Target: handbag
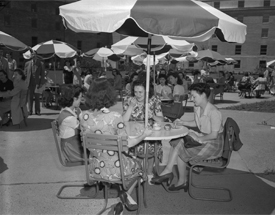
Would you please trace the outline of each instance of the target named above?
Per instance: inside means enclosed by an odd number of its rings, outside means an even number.
[[[185,148],[190,148],[195,147],[203,145],[202,144],[193,139],[191,136],[187,135],[183,137],[184,143]]]

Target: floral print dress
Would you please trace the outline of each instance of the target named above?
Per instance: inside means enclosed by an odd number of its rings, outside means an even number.
[[[118,124],[123,123],[122,115],[116,112],[112,112],[105,108],[98,111],[100,112],[83,111],[79,118],[80,120],[81,129],[83,133],[89,132],[101,134],[114,135],[127,135],[125,129],[119,128]],[[89,169],[91,178],[97,178],[115,181],[121,179],[120,165],[118,156],[118,152],[103,150],[90,150]],[[140,162],[132,157],[123,153],[122,158],[124,169],[124,175],[126,180],[138,175],[142,175],[142,168]]]

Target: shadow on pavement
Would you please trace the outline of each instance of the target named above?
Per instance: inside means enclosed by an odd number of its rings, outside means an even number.
[[[14,125],[7,126],[9,127],[3,126],[2,129],[3,131],[16,132],[34,131],[41,130],[45,130],[51,128],[51,124],[50,124],[53,119],[39,118],[28,118],[27,121],[27,125],[26,127],[23,121],[22,121],[20,125],[22,126],[19,129],[18,125],[12,126]]]
[[[215,99],[215,104],[232,104],[241,103],[239,101],[229,100],[225,100]]]
[[[8,168],[7,164],[5,163],[2,157],[0,157],[0,174],[7,170]]]

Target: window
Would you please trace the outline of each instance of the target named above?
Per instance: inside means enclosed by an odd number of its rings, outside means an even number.
[[[269,7],[270,5],[270,0],[264,0],[264,7]]]
[[[244,8],[245,1],[238,1],[238,8]]]
[[[263,23],[265,23],[269,22],[269,15],[263,15],[262,20]]]
[[[56,22],[55,24],[55,28],[56,30],[60,30],[60,22]]]
[[[81,50],[82,48],[82,41],[77,41],[77,49]]]
[[[37,6],[34,2],[32,5],[31,3],[31,11],[33,12],[37,12]]]
[[[97,42],[97,46],[95,47],[100,48],[101,47],[101,43],[99,42]]]
[[[218,50],[218,46],[216,45],[212,45],[212,51],[213,51],[217,52]]]
[[[236,55],[240,55],[241,54],[241,50],[242,46],[240,45],[236,45],[235,48],[235,53]]]
[[[220,2],[214,2],[214,7],[218,9],[220,8]]]
[[[243,23],[243,21],[244,17],[241,15],[237,17],[237,19],[238,21]]]
[[[32,46],[34,46],[38,44],[38,38],[36,37],[32,37],[31,39],[32,41],[31,42]]]
[[[261,45],[260,50],[260,55],[266,55],[267,53],[267,45]]]
[[[266,66],[266,61],[264,60],[260,60],[259,63],[259,68],[265,68]]]
[[[236,60],[237,62],[237,64],[234,64],[234,68],[240,68],[241,66],[241,61],[240,60]]]
[[[31,22],[32,28],[37,28],[37,19],[36,18],[32,18]]]
[[[189,62],[189,67],[194,67],[194,62]]]
[[[262,30],[261,37],[263,38],[267,38],[268,36],[268,28],[263,28]]]
[[[11,25],[10,16],[9,15],[5,15],[4,18],[4,25],[6,26],[10,26]]]

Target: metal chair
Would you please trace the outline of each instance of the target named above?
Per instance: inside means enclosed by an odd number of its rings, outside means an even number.
[[[229,129],[225,129],[224,132],[224,144],[223,153],[221,157],[216,159],[212,159],[204,160],[196,162],[189,162],[191,166],[190,165],[189,174],[189,188],[188,190],[190,197],[197,200],[210,201],[228,202],[232,200],[232,195],[230,190],[226,188],[221,187],[207,186],[195,185],[193,181],[193,176],[194,168],[198,167],[206,167],[220,169],[224,169],[228,166],[233,148],[233,143],[235,139],[235,133],[233,128],[229,126]],[[229,196],[228,198],[219,199],[215,198],[207,198],[199,197],[195,196],[193,192],[194,188],[199,189],[206,190],[204,189],[211,190],[219,190],[227,192]],[[206,169],[204,168],[203,169],[202,171]],[[226,125],[227,121],[225,124]]]
[[[70,184],[66,185],[63,185],[59,190],[56,196],[61,199],[92,199],[96,197],[98,193],[98,186],[97,184],[93,185],[83,184]],[[57,150],[58,157],[61,164],[65,167],[71,167],[84,165],[84,161],[79,161],[73,162],[69,161],[64,157],[63,152],[61,148],[59,136],[59,126],[57,121],[52,121],[51,124],[52,129],[55,142]],[[61,194],[65,188],[80,187],[87,188],[92,186],[95,186],[95,193],[94,195],[90,197],[84,196],[62,196]]]
[[[130,179],[126,180],[126,177],[122,173],[120,179],[114,181],[112,180],[107,180],[102,178],[92,177],[89,172],[89,159],[87,155],[87,150],[85,149],[92,150],[104,150],[117,152],[119,159],[119,163],[122,164],[122,152],[128,152],[127,137],[125,137],[114,135],[108,135],[89,133],[84,134],[84,155],[87,184],[92,184],[96,181],[104,184],[105,203],[102,210],[97,214],[102,214],[106,209],[108,202],[108,189],[110,186],[110,184],[117,184],[121,185],[122,189],[125,191],[129,189],[135,182],[138,182],[138,193],[137,191],[138,199],[138,206],[137,214],[139,214],[142,199],[141,196],[141,183],[142,175],[134,177]],[[124,171],[124,166],[120,164],[120,172],[123,173]],[[145,192],[143,195],[143,199],[145,207],[147,207],[145,197]]]

